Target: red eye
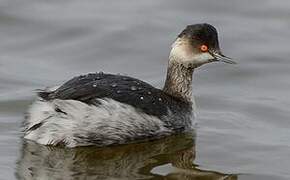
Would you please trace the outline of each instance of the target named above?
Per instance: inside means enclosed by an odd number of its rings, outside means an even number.
[[[208,50],[208,46],[206,45],[202,45],[201,44],[200,49],[202,52],[207,52]]]

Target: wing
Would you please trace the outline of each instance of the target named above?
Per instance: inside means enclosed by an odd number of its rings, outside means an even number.
[[[168,95],[159,89],[155,88],[147,83],[144,82],[137,79],[126,76],[108,74],[100,73],[95,73],[82,76],[76,77],[70,80],[64,84],[56,90],[52,92],[40,92],[39,96],[46,100],[61,99],[65,100],[68,99],[77,100],[85,103],[90,104],[98,105],[98,99],[106,98],[110,98],[120,102],[128,104],[148,114],[153,115],[160,117],[167,115],[169,109],[173,112],[180,111],[184,108],[188,108],[188,104],[178,99]]]

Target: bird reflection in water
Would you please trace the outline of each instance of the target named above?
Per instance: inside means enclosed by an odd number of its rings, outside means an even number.
[[[119,146],[102,148],[90,147],[84,147],[71,149],[58,147],[52,147],[40,145],[29,141],[23,141],[21,157],[18,159],[16,177],[21,180],[52,179],[56,180],[61,179],[77,180],[84,179],[88,180],[103,179],[120,179],[124,180],[131,179],[154,179],[187,180],[191,179],[206,180],[236,180],[238,175],[224,174],[211,171],[199,170],[193,162],[195,158],[195,150],[194,136],[192,133],[173,136],[158,140],[147,142]],[[159,171],[158,168],[165,166],[166,172]]]

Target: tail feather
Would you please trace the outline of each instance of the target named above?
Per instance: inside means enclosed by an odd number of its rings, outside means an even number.
[[[44,90],[40,89],[37,90],[37,95],[44,100],[50,100],[50,95],[54,92],[52,91]]]
[[[36,92],[38,96],[44,100],[50,100],[54,99],[54,92],[60,87],[58,86],[53,86],[55,87],[50,87],[43,89],[36,89]]]

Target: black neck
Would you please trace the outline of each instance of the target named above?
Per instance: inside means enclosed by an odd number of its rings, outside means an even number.
[[[163,91],[170,95],[175,97],[180,98],[188,102],[191,102],[192,94],[192,76],[194,69],[190,68],[188,68],[179,63],[175,62],[170,62],[169,60],[169,62],[166,81],[164,86]]]

